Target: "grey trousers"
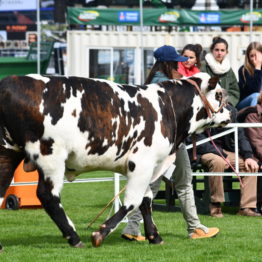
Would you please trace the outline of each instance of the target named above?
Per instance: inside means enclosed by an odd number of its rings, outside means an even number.
[[[179,199],[182,213],[185,220],[187,224],[187,230],[189,234],[193,232],[195,228],[201,228],[206,229],[206,226],[201,225],[196,209],[194,195],[192,185],[192,174],[190,162],[186,148],[183,143],[177,152],[175,164],[176,168],[173,174],[173,177],[175,185],[175,189]],[[142,219],[142,216],[140,210],[136,210],[132,212],[128,218],[128,222],[125,228],[123,229],[122,234],[141,235],[139,224]],[[161,176],[160,178],[150,185],[151,189],[153,193],[153,197],[155,197],[159,189],[162,178]]]

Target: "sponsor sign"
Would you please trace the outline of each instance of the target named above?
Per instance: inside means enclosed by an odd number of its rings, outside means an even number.
[[[219,24],[220,22],[220,14],[218,13],[200,13],[199,18],[199,22],[205,24]]]
[[[139,12],[135,11],[120,11],[118,14],[118,21],[121,22],[139,22]]]
[[[248,23],[252,20],[254,22],[256,22],[260,20],[262,16],[261,17],[261,13],[257,12],[251,12],[253,13],[248,12],[250,13],[243,14],[240,19],[240,21],[244,23]]]
[[[174,11],[169,11],[171,12],[166,12],[162,14],[161,15],[158,20],[160,21],[158,22],[165,23],[176,23],[179,17],[180,16],[178,12]]]
[[[96,11],[88,10],[90,11],[84,11],[79,14],[78,19],[79,20],[83,22],[88,22],[96,19],[99,15],[100,14]]]

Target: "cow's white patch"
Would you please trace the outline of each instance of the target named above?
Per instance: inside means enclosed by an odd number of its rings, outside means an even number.
[[[66,217],[70,226],[74,229],[75,232],[76,230],[75,225],[74,224],[70,218],[66,215]]]
[[[198,112],[199,112],[202,107],[203,109],[203,103],[200,97],[201,96],[195,96],[193,100],[192,106],[193,110],[193,116],[190,121],[190,127],[188,133],[191,134],[198,130],[198,132],[202,132],[204,130],[200,128],[202,127],[208,122],[206,121],[210,121],[210,119],[201,119],[197,121],[196,120],[196,116]]]
[[[64,147],[59,145],[60,140],[59,140],[54,143],[52,148],[53,152],[53,154],[49,155],[42,155],[40,149],[40,141],[37,141],[33,143],[32,142],[28,142],[25,147],[26,151],[30,153],[31,157],[35,155],[39,157],[36,159],[36,163],[40,166],[41,166],[46,180],[48,177],[49,179],[52,183],[53,187],[52,191],[51,191],[54,196],[60,197],[60,193],[62,189],[63,185],[63,181],[65,170],[65,160],[67,156]]]
[[[67,220],[69,225],[73,228],[74,231],[76,231],[75,225],[74,224],[70,218],[66,215]],[[61,203],[59,203],[59,207],[62,209],[64,209]]]
[[[54,196],[60,197],[60,195],[63,185],[64,171],[61,174],[61,171],[57,170],[54,173],[54,171],[49,174],[47,173],[49,172],[45,172],[45,177],[48,177],[51,181],[52,179],[53,187],[52,191],[51,191]],[[64,169],[65,168],[61,167],[62,170],[64,170]],[[61,178],[62,176],[62,180]]]
[[[35,74],[29,74],[26,76],[33,78],[37,80],[40,80],[44,82],[45,84],[49,82],[50,80],[50,78],[42,76],[43,75]]]
[[[0,206],[1,206],[4,200],[4,198],[2,197],[0,197]]]
[[[202,72],[198,72],[200,73],[197,73],[193,76],[199,78],[202,80],[201,85],[200,87],[202,92],[205,93],[206,93],[206,90],[208,86],[208,82],[210,78],[210,75],[208,73]],[[188,78],[190,78],[189,76]]]
[[[1,137],[3,138],[4,146],[5,148],[13,150],[18,152],[22,150],[21,149],[18,145],[14,144],[13,140],[10,135],[10,134],[6,128],[4,126],[3,128],[5,136],[6,137]],[[10,143],[11,140],[11,145]]]
[[[108,146],[108,139],[104,139],[102,146],[104,146],[102,147]]]

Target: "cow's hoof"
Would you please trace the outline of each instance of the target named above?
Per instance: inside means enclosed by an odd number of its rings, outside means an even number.
[[[160,235],[156,235],[158,236],[149,236],[148,239],[150,244],[164,244],[164,242]]]
[[[103,242],[103,238],[101,233],[99,231],[97,232],[93,232],[91,236],[91,239],[93,247],[97,247],[101,246],[102,242]]]
[[[80,241],[80,242],[73,246],[73,247],[78,248],[84,248],[85,246],[85,244],[84,243]]]

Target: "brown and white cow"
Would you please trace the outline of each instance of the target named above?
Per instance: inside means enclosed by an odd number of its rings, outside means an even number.
[[[99,246],[107,235],[114,230],[120,221],[132,210],[139,207],[143,213],[146,236],[150,243],[161,243],[162,241],[152,220],[150,210],[152,195],[149,185],[158,175],[164,172],[175,158],[175,153],[180,143],[190,134],[204,129],[202,127],[223,125],[229,122],[230,116],[229,111],[224,108],[209,116],[200,97],[193,84],[185,80],[173,80],[144,86],[121,85],[106,80],[75,77],[50,77],[38,75],[12,76],[3,79],[0,83],[0,206],[7,189],[11,182],[14,171],[21,160],[25,158],[35,165],[39,173],[39,180],[37,195],[46,211],[72,246],[79,247],[82,243],[71,220],[67,217],[60,202],[60,193],[63,186],[64,175],[68,172],[77,174],[92,170],[106,169],[121,173],[127,176],[127,182],[124,203],[120,210],[102,225],[98,231],[92,234],[92,241],[94,246]],[[193,80],[200,86],[203,93],[216,110],[221,106],[222,88],[205,73],[199,73]]]

